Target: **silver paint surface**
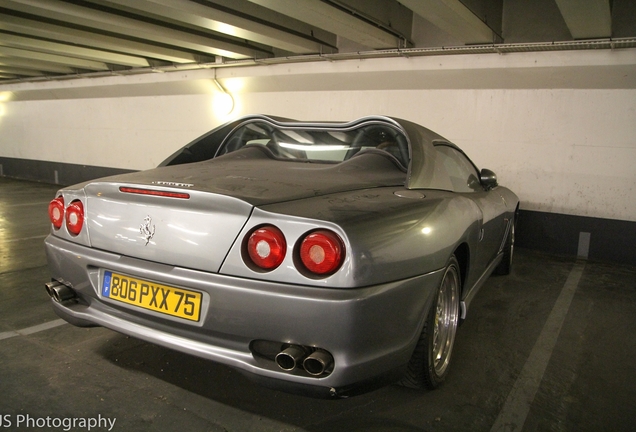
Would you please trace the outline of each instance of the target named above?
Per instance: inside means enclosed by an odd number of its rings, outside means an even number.
[[[88,304],[61,305],[53,303],[56,313],[71,322],[77,320],[96,324],[158,344],[233,366],[252,373],[306,384],[339,387],[372,377],[388,368],[407,363],[411,347],[417,338],[421,311],[428,308],[441,275],[437,272],[395,282],[350,290],[310,287],[227,276],[152,263],[90,248],[50,236],[46,242],[46,250],[53,278],[64,277]],[[201,291],[209,297],[205,319],[200,325],[178,325],[157,315],[99,300],[100,272],[102,268],[162,283]],[[248,344],[254,339],[289,341],[324,347],[334,355],[336,367],[331,375],[320,379],[285,373],[275,366],[251,355]]]

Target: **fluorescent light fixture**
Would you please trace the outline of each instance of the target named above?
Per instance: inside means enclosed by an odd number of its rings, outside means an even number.
[[[229,115],[233,111],[234,107],[234,100],[230,94],[226,93],[216,93],[213,98],[213,108],[215,113],[219,116],[224,116]]]
[[[337,151],[348,150],[350,146],[340,145],[309,145],[299,144],[285,143],[279,142],[278,145],[284,148],[296,150],[309,151]]]
[[[216,78],[216,69],[214,69],[214,75],[213,81],[216,85],[220,93],[215,94],[213,101],[213,106],[215,113],[219,116],[224,116],[228,115],[233,111],[234,107],[234,100],[232,96],[225,89],[219,82]]]

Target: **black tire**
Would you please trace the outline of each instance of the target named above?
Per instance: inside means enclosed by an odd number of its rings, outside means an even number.
[[[498,265],[493,272],[497,275],[510,275],[512,268],[513,258],[515,238],[515,231],[516,219],[514,216],[510,223],[510,228],[504,244],[502,261]]]
[[[411,358],[405,375],[400,383],[406,387],[434,389],[440,386],[447,376],[459,318],[459,305],[461,286],[461,277],[458,262],[454,254],[449,260],[444,272],[443,277],[427,316],[426,321],[415,349]]]

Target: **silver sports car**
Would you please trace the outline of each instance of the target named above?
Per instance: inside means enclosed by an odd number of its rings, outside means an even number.
[[[312,396],[343,397],[397,381],[413,387],[436,388],[448,374],[458,323],[466,317],[470,302],[491,272],[509,273],[512,261],[515,223],[519,202],[516,194],[498,184],[494,172],[478,169],[457,146],[426,128],[401,119],[373,116],[346,123],[302,122],[255,114],[224,124],[179,150],[155,169],[91,181],[60,190],[48,206],[52,233],[44,240],[52,279],[45,285],[57,314],[76,326],[103,326],[140,339],[234,367],[265,385]]]

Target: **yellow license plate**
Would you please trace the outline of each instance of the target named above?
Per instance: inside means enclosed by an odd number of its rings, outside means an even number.
[[[155,283],[123,275],[105,270],[101,290],[102,296],[145,309],[154,311],[192,321],[199,321],[200,317],[202,298],[202,294],[198,292]]]

